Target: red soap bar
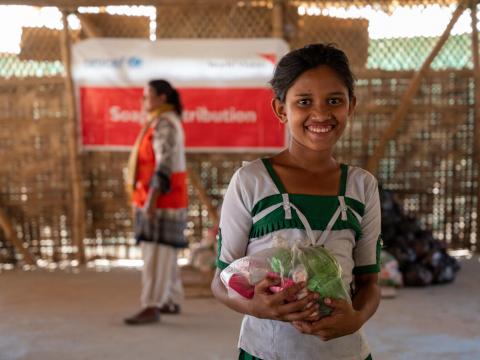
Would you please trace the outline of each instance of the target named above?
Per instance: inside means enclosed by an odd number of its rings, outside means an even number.
[[[238,274],[233,274],[228,282],[228,286],[242,296],[248,299],[249,299],[253,298],[254,294],[254,286],[250,284],[246,278]]]

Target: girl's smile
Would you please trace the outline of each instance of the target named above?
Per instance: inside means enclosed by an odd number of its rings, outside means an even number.
[[[333,121],[327,121],[321,122],[313,121],[305,125],[306,130],[313,133],[318,136],[318,135],[322,135],[330,133],[334,130],[337,125],[338,124]]]

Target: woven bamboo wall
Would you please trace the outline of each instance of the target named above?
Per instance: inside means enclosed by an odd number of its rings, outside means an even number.
[[[406,211],[418,217],[421,223],[452,248],[476,249],[477,168],[474,159],[474,101],[470,43],[460,36],[452,36],[448,47],[439,54],[440,61],[423,81],[397,137],[389,143],[388,149],[380,164],[378,178],[384,187],[397,191]],[[0,204],[13,224],[18,237],[26,243],[34,255],[50,263],[74,258],[75,249],[70,240],[71,212],[71,186],[66,141],[66,102],[62,66],[58,62],[58,49],[50,51],[51,42],[43,47],[47,53],[56,51],[55,56],[49,58],[35,52],[38,61],[26,60],[29,49],[22,49],[22,58],[0,54],[0,137]],[[320,10],[333,6],[347,8],[353,4],[364,6],[366,2],[338,1],[309,3],[289,1],[285,5],[282,32],[292,48],[314,41],[335,42],[349,54],[358,77],[357,88],[358,110],[337,148],[337,155],[344,162],[364,166],[375,147],[408,85],[411,78],[423,59],[414,49],[416,45],[428,54],[428,44],[434,43],[435,39],[370,39],[368,35],[368,21],[364,19],[342,19],[327,15],[304,16],[299,14],[298,4],[317,5]],[[122,185],[127,154],[120,152],[83,152],[81,156],[86,209],[86,258],[138,257],[132,240],[130,208]],[[263,1],[244,2],[193,6],[156,6],[156,38],[207,38],[270,37],[273,31],[273,2]],[[258,154],[189,154],[188,159],[189,167],[198,174],[215,206],[220,204],[231,175],[244,161],[255,158]],[[190,187],[188,235],[191,242],[199,241],[211,227],[207,209],[199,203],[194,190]],[[0,263],[14,262],[17,255],[0,230]],[[404,71],[391,70],[399,66],[397,53],[404,53],[410,58],[419,57]],[[123,35],[126,30],[113,20],[108,23],[108,36]],[[145,37],[147,31],[143,28],[131,36]],[[372,4],[373,9],[384,9],[384,2]],[[468,54],[458,62],[458,53]],[[42,48],[41,43],[35,43],[35,49]],[[35,30],[29,30],[29,35],[35,35]]]
[[[422,225],[433,230],[435,235],[453,248],[461,247],[474,248],[476,236],[476,167],[474,161],[474,108],[473,79],[471,71],[432,71],[423,81],[415,100],[395,140],[391,141],[384,157],[381,161],[378,176],[381,185],[396,192],[403,201],[406,212],[418,217]],[[349,163],[365,166],[367,158],[373,153],[373,149],[386,126],[391,119],[392,108],[397,107],[413,72],[404,72],[369,71],[364,74],[359,73],[357,89],[359,104],[357,112],[338,147],[339,157]]]
[[[63,78],[44,79],[15,81],[13,80],[2,82],[0,86],[0,156],[2,165],[0,179],[0,204],[6,211],[13,224],[18,237],[28,244],[31,251],[47,261],[58,261],[69,257],[70,232],[70,180],[67,170],[66,133],[64,123],[66,112]],[[1,257],[5,260],[13,260],[10,244],[0,250]],[[3,244],[5,238],[0,237]]]

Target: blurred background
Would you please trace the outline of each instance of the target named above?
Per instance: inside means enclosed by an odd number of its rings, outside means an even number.
[[[72,70],[72,48],[93,39],[137,39],[161,44],[168,40],[282,39],[290,50],[314,42],[333,42],[347,53],[356,77],[357,111],[336,149],[339,161],[366,168],[376,175],[382,187],[383,234],[387,260],[393,261],[392,269],[384,267],[384,286],[421,286],[458,281],[445,287],[407,289],[383,295],[398,296],[380,310],[385,323],[374,323],[368,331],[377,337],[372,346],[379,359],[428,359],[438,355],[454,359],[480,357],[478,286],[478,220],[480,184],[480,71],[478,55],[478,1],[436,0],[333,1],[127,0],[120,1],[84,0],[0,1],[0,259],[0,311],[5,322],[0,327],[0,359],[62,359],[129,358],[128,345],[122,350],[116,345],[107,346],[106,328],[97,342],[88,337],[98,348],[90,353],[77,342],[64,342],[59,334],[86,335],[83,330],[69,334],[69,318],[89,327],[81,318],[87,308],[104,306],[109,316],[91,315],[121,332],[121,313],[135,304],[138,288],[138,268],[141,264],[139,249],[133,240],[131,207],[123,186],[129,146],[88,146],[79,110],[79,93]],[[270,154],[277,149],[269,146],[241,147],[229,144],[210,148],[190,146],[187,156],[189,175],[189,218],[187,231],[190,247],[179,254],[189,301],[186,308],[192,317],[178,320],[178,334],[194,333],[193,327],[183,333],[179,329],[208,322],[211,312],[220,312],[231,326],[231,333],[212,328],[224,348],[218,349],[217,359],[234,358],[239,317],[213,303],[208,289],[215,261],[215,239],[221,202],[232,173],[246,161]],[[45,315],[34,326],[31,321],[52,306],[65,309],[55,326],[59,333],[38,335],[53,317]],[[151,343],[154,330],[143,330],[138,334],[122,334],[123,344],[143,336]],[[151,352],[135,352],[141,359],[168,358],[152,345]],[[417,303],[410,320],[424,316],[430,320],[402,323],[398,318]],[[181,351],[169,353],[170,358],[187,359],[193,352],[179,342]],[[115,312],[109,305],[119,288],[126,294],[116,305],[124,308]],[[463,312],[448,313],[450,303],[462,304]],[[202,341],[210,354],[218,340],[207,345],[209,336]],[[452,320],[462,338],[452,337]],[[445,318],[428,318],[428,310]],[[430,308],[431,301],[438,301],[437,312]],[[83,285],[103,295],[94,296]],[[433,337],[417,340],[431,331]],[[34,307],[25,306],[31,296]],[[197,358],[210,358],[198,351]],[[126,132],[137,133],[135,125]],[[431,321],[428,330],[421,327]]]

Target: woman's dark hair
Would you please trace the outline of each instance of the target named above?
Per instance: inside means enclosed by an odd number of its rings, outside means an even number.
[[[165,80],[151,80],[147,85],[154,89],[157,95],[166,94],[166,103],[173,105],[176,113],[180,116],[182,115],[183,107],[177,90],[172,87],[170,83]]]
[[[337,48],[332,44],[325,44],[320,43],[316,44],[311,44],[299,49],[294,50],[283,56],[277,65],[272,80],[269,82],[272,87],[276,96],[280,101],[284,102],[288,90],[299,76],[306,71],[322,65],[328,66],[340,76],[348,90],[350,100],[354,95],[354,86],[355,78],[349,66],[349,62],[347,57],[343,51]]]

